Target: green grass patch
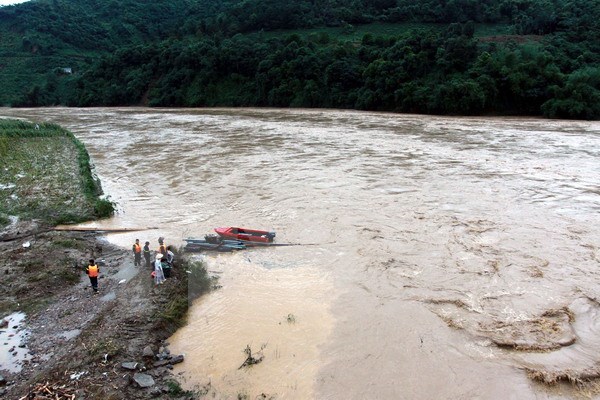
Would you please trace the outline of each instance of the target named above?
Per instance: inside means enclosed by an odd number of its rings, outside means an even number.
[[[34,273],[30,274],[27,278],[27,282],[32,283],[40,283],[44,282],[49,283],[49,280],[53,278],[53,276],[49,271],[45,270],[41,270],[41,271]]]
[[[4,227],[9,225],[10,223],[11,222],[9,217],[3,214],[0,214],[0,229]]]
[[[59,270],[58,270],[54,278],[62,282],[66,282],[70,284],[75,284],[79,282],[80,280],[80,275],[78,271],[77,271],[73,268],[64,268]]]
[[[27,281],[31,283],[45,283],[48,285],[53,285],[62,286],[66,283],[72,285],[78,283],[80,280],[80,272],[71,267],[46,267],[42,265],[38,270],[31,273],[27,276]]]
[[[52,297],[45,297],[43,298],[37,298],[27,299],[24,301],[20,301],[18,309],[28,315],[32,314],[45,309],[52,303]],[[13,309],[14,311],[14,306]]]
[[[70,132],[54,124],[34,124],[17,120],[0,120],[0,156],[2,160],[0,171],[0,214],[17,216],[22,219],[39,219],[49,224],[72,223],[111,216],[116,206],[108,200],[99,198],[102,192],[99,182],[92,174],[89,155],[83,144]]]
[[[78,241],[74,239],[59,239],[52,242],[54,246],[62,248],[73,249],[83,249],[85,246],[79,241]]]
[[[23,268],[23,272],[25,273],[29,273],[41,271],[44,269],[44,263],[43,261],[38,259],[33,259],[35,260],[28,260],[22,263],[21,266]]]
[[[123,351],[123,347],[119,344],[110,339],[108,340],[102,340],[94,343],[89,352],[91,356],[96,358],[101,356],[103,357],[106,355],[111,358]]]

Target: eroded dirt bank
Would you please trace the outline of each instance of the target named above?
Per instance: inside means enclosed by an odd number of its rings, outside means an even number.
[[[22,311],[27,315],[18,327],[6,327],[24,332],[21,348],[27,350],[26,357],[10,358],[16,349],[2,348],[2,352],[9,356],[8,363],[0,373],[4,381],[0,387],[0,397],[11,399],[27,398],[128,399],[144,399],[154,397],[184,398],[190,395],[181,391],[170,375],[170,368],[182,358],[168,354],[168,347],[163,340],[172,332],[168,319],[171,301],[185,292],[179,270],[163,285],[154,288],[149,271],[142,267],[135,267],[129,252],[117,247],[90,233],[55,232],[34,224],[14,225],[0,234],[0,288],[2,292],[2,315],[13,309]],[[83,269],[85,261],[92,257],[101,261],[101,275],[98,294],[93,293]]]

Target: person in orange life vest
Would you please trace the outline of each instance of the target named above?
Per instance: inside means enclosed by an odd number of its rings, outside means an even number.
[[[98,292],[98,281],[99,271],[100,273],[99,267],[95,264],[95,260],[93,259],[89,259],[89,264],[86,268],[86,273],[88,274],[92,288],[93,288],[94,292]]]
[[[142,249],[138,239],[136,239],[134,245],[132,246],[132,250],[134,254],[134,265],[136,266],[140,266],[141,264],[141,259]]]

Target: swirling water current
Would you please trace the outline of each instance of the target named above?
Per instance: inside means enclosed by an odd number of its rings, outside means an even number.
[[[109,235],[108,240],[128,248],[136,236],[155,244],[159,235],[178,246],[189,236],[201,237],[217,226],[242,226],[276,230],[278,243],[302,243],[311,245],[255,249],[229,254],[205,254],[210,272],[219,276],[220,289],[196,301],[190,309],[189,323],[169,340],[172,352],[184,353],[187,359],[175,369],[189,389],[202,384],[217,398],[356,399],[478,399],[569,398],[569,388],[549,389],[529,379],[525,369],[554,371],[590,369],[600,363],[600,316],[597,300],[600,294],[600,123],[513,118],[458,118],[326,110],[245,109],[48,108],[42,109],[0,109],[0,116],[57,123],[69,129],[86,145],[106,193],[119,204],[119,214],[99,224],[109,227],[160,227],[142,232]],[[541,344],[545,333],[539,324],[550,311],[567,310],[575,317],[570,326],[576,342],[548,352],[518,350],[498,344],[498,331],[511,339]],[[241,368],[247,346],[264,361],[249,368]]]

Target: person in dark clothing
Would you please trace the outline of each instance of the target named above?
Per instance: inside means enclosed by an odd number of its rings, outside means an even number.
[[[89,264],[86,268],[86,272],[90,280],[91,285],[94,291],[94,292],[98,292],[98,277],[100,272],[99,268],[96,264],[94,259],[90,259]]]
[[[144,246],[143,249],[143,254],[145,259],[146,267],[146,268],[150,269],[152,267],[151,263],[151,259],[152,253],[149,247],[150,242],[146,241]]]
[[[172,246],[167,246],[167,254],[166,252],[167,263],[172,267],[173,267],[175,255],[172,250]]]
[[[167,257],[163,255],[163,256],[161,259],[161,264],[165,278],[170,278],[171,276],[172,265],[167,262]]]

